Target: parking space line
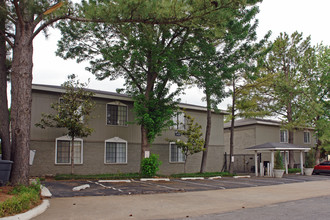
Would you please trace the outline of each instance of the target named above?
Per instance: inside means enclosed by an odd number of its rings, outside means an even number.
[[[97,185],[101,186],[108,189],[112,189],[116,191],[122,192],[122,193],[124,192],[120,189],[114,188],[116,187],[106,186],[100,183],[91,181],[86,181],[92,183],[93,183]]]
[[[282,179],[283,179],[295,182],[306,182],[306,180],[299,180],[288,178],[283,177]]]
[[[197,185],[209,187],[220,189],[226,189],[225,187],[217,186],[210,185],[206,184],[198,183],[185,180],[186,181],[178,180],[174,180],[172,181],[187,183],[194,185]]]
[[[140,184],[145,185],[161,187],[166,188],[171,190],[175,190],[178,191],[182,189],[170,187],[157,184],[153,183],[145,182],[139,182]]]
[[[263,179],[249,179],[249,181],[253,181],[259,183],[257,182],[270,183],[270,184],[273,183],[285,184],[285,182],[277,181],[270,179],[269,180]]]
[[[258,185],[246,183],[244,183],[237,181],[238,182],[234,181],[229,181],[221,179],[222,180],[212,180],[214,181],[223,182],[235,184],[238,184],[250,186],[257,187]]]

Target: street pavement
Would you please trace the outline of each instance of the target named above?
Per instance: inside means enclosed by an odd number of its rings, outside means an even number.
[[[88,219],[161,219],[190,218],[197,219],[207,217],[214,217],[218,214],[269,206],[287,202],[319,197],[323,197],[330,196],[330,179],[323,178],[325,180],[315,181],[294,182],[282,184],[237,188],[183,192],[169,193],[120,195],[102,196],[68,197],[54,198],[50,199],[50,208],[45,212],[34,219],[38,220],[43,219],[77,219],[81,220]],[[238,180],[238,182],[243,182],[247,180]],[[219,218],[210,218],[214,220]]]

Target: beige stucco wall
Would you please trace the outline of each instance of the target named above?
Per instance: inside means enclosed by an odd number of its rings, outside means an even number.
[[[106,104],[115,100],[95,98],[96,106],[92,114],[89,126],[95,130],[89,137],[83,139],[83,165],[75,165],[75,174],[81,174],[120,173],[139,172],[140,156],[140,127],[135,124],[130,124],[126,126],[116,126],[106,125]],[[34,163],[31,167],[30,172],[31,176],[38,176],[48,174],[70,173],[70,165],[55,165],[55,139],[62,136],[66,135],[66,129],[50,128],[42,129],[34,126],[41,118],[41,114],[51,112],[50,104],[58,101],[59,94],[34,90],[32,96],[32,110],[31,141],[30,148],[36,152]],[[208,156],[207,171],[220,171],[223,163],[224,144],[223,127],[223,115],[217,114],[212,114],[212,128],[209,153]],[[166,174],[183,172],[183,163],[169,163],[169,140],[175,140],[179,138],[174,135],[174,130],[168,130],[163,132],[162,136],[157,137],[151,148],[151,152],[159,154],[162,162],[159,173]],[[127,149],[127,164],[104,164],[104,151],[105,145],[104,141],[114,137],[118,137],[128,142]],[[198,172],[200,168],[201,158],[201,153],[188,157],[187,168],[187,172]],[[206,113],[194,110],[186,110],[186,112],[196,119],[194,120],[201,125],[204,132],[206,125]],[[128,121],[134,121],[133,102],[125,102],[121,101],[128,106]]]

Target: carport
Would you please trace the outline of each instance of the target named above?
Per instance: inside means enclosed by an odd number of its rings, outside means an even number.
[[[270,142],[263,144],[250,147],[246,148],[246,150],[249,150],[254,151],[255,159],[255,175],[258,176],[258,160],[257,156],[258,152],[269,152],[271,153],[270,172],[270,176],[273,176],[274,158],[274,152],[279,150],[280,151],[284,151],[285,171],[287,175],[288,173],[288,167],[287,154],[291,151],[299,151],[300,153],[300,163],[301,173],[303,176],[303,153],[309,151],[310,147],[299,146],[297,145],[286,143],[275,143]]]

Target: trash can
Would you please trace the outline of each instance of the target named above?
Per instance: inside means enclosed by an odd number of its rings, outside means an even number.
[[[9,180],[12,166],[13,162],[14,161],[6,160],[0,160],[0,180],[2,185],[5,185]]]

